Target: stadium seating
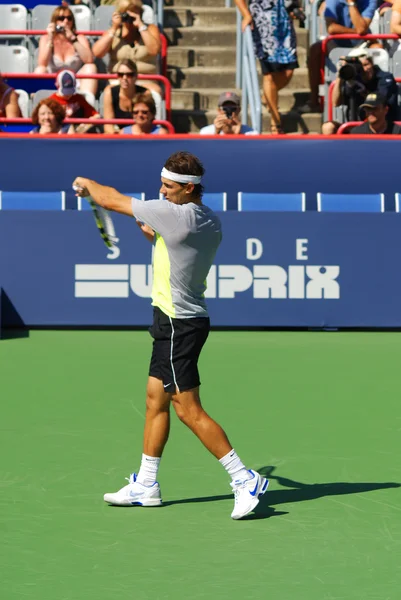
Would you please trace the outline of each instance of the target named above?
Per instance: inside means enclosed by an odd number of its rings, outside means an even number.
[[[400,212],[400,202],[401,194],[397,193],[395,195],[395,212]]]
[[[79,31],[85,31],[91,29],[92,19],[92,15],[91,11],[89,7],[84,5],[70,5],[70,8],[73,13],[75,18],[76,28]]]
[[[1,70],[4,72],[25,73],[29,72],[30,66],[30,57],[28,49],[23,46],[14,46],[0,45],[0,60]]]
[[[272,193],[250,193],[238,192],[238,211],[271,211],[288,212],[290,211],[305,212],[305,193],[282,193],[278,194]]]
[[[55,93],[56,90],[55,87],[52,89],[41,89],[37,91],[33,95],[32,100],[32,104],[31,109],[33,110],[38,103],[43,99],[48,97]],[[92,105],[98,111],[97,103],[94,96],[91,92],[84,92],[77,90],[80,94],[84,96],[88,103]]]
[[[28,16],[27,9],[20,4],[4,4],[0,6],[0,28],[6,30],[26,30],[28,25]],[[15,44],[16,40],[15,36],[8,35],[6,36],[0,36],[1,41],[11,42]],[[20,40],[21,36],[18,36],[18,40]]]
[[[26,118],[30,115],[30,101],[28,93],[24,90],[20,89],[15,90],[18,95],[18,104],[20,108],[23,117]]]
[[[371,212],[375,213],[384,212],[384,194],[341,194],[319,193],[317,195],[317,210],[320,212]]]
[[[227,211],[227,192],[222,192],[220,193],[207,193],[203,194],[202,200],[203,204],[204,204],[210,208],[215,211]]]
[[[56,7],[54,4],[50,5],[42,4],[38,4],[32,9],[31,14],[31,29],[36,30],[46,30],[47,27],[50,21],[51,14]]]
[[[4,191],[0,193],[0,209],[5,210],[65,210],[65,192],[61,191],[51,192],[29,192],[25,191],[21,192],[16,191],[14,192]]]

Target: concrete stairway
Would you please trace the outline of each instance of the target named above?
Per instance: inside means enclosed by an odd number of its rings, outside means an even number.
[[[198,132],[200,128],[213,122],[217,109],[217,98],[221,92],[235,89],[236,37],[236,8],[225,8],[225,0],[166,0],[164,13],[165,33],[169,42],[168,55],[168,75],[173,87],[172,107],[173,111],[173,122],[177,132]],[[294,108],[305,103],[308,97],[309,91],[306,63],[306,50],[308,42],[308,31],[297,27],[298,56],[300,68],[295,71],[289,86],[281,92],[279,106],[286,133],[304,132],[320,132],[321,122],[321,115],[300,115]],[[267,111],[263,108],[263,132],[269,132],[270,120]]]

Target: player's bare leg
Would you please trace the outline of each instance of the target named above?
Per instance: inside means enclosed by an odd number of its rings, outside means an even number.
[[[199,394],[199,387],[190,390],[174,394],[172,398],[172,403],[178,417],[199,439],[210,452],[219,460],[233,449],[229,441],[226,434],[219,424],[214,421],[206,412],[202,407]]]

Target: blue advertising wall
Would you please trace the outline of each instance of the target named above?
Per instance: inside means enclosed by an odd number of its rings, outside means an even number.
[[[65,138],[40,140],[35,135],[27,139],[2,139],[0,134],[0,190],[17,191],[26,190],[35,191],[70,190],[73,179],[78,175],[88,177],[123,191],[131,190],[145,192],[148,197],[157,197],[160,184],[160,171],[166,159],[173,151],[186,150],[198,155],[207,169],[204,184],[207,192],[228,192],[228,206],[235,209],[237,192],[306,192],[308,208],[316,209],[316,192],[351,193],[384,192],[389,208],[394,207],[394,193],[400,192],[399,161],[401,138],[363,139],[325,139],[291,138],[276,140],[246,136],[239,140],[221,139],[201,139],[193,137],[136,140],[131,138],[110,140]]]
[[[90,177],[122,190],[133,189],[158,197],[160,169],[168,155],[179,149],[192,151],[202,159],[207,170],[205,184],[207,191],[227,191],[233,209],[238,191],[305,191],[310,210],[305,213],[239,213],[233,210],[221,214],[224,238],[208,280],[208,303],[213,326],[317,327],[401,327],[401,281],[399,265],[401,253],[401,218],[398,213],[370,214],[327,214],[314,212],[316,192],[384,192],[389,210],[395,193],[399,191],[398,140],[277,140],[136,140],[69,140],[0,139],[0,190],[69,190],[76,175]],[[16,326],[22,322],[28,326],[142,326],[150,323],[151,249],[132,219],[117,215],[115,219],[120,251],[117,257],[109,256],[99,236],[90,212],[0,211],[0,287],[3,291],[3,325]]]
[[[224,237],[208,280],[208,305],[213,326],[331,327],[401,327],[401,279],[399,266],[401,253],[401,216],[395,213],[355,215],[309,213],[297,214],[239,213],[234,212],[222,214]],[[25,325],[131,326],[148,324],[151,320],[150,293],[151,269],[151,248],[132,219],[119,215],[114,220],[120,241],[120,256],[107,258],[108,252],[97,232],[91,212],[4,212],[0,216],[0,270],[1,286]],[[3,314],[3,325],[16,325],[12,314]]]

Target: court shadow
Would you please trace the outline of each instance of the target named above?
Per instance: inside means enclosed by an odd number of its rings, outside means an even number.
[[[289,478],[273,475],[276,468],[275,466],[265,466],[256,470],[270,480],[276,480],[280,486],[290,489],[281,489],[269,491],[262,497],[254,512],[242,520],[253,520],[270,518],[274,516],[280,516],[289,513],[282,511],[276,511],[274,507],[281,504],[301,502],[317,499],[325,496],[342,495],[361,493],[382,489],[397,488],[401,487],[401,483],[391,482],[342,482],[306,484]],[[164,506],[187,503],[210,502],[233,499],[232,493],[224,495],[182,499],[165,502]]]

